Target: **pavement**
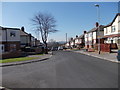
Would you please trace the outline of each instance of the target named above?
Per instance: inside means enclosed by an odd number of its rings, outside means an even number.
[[[113,90],[117,90],[113,88],[118,88],[118,65],[117,63],[113,63],[106,60],[104,60],[94,57],[86,55],[79,53],[72,52],[68,51],[54,51],[52,57],[47,60],[42,61],[38,62],[25,64],[12,66],[6,67],[2,67],[2,84],[3,86],[13,90],[15,89],[16,90],[20,88],[93,88],[93,90],[96,88],[112,88]]]
[[[117,53],[113,53],[101,52],[99,55],[97,51],[93,52],[90,52],[82,50],[68,50],[70,51],[83,54],[95,57],[102,59],[102,60],[106,60],[117,63],[120,63],[120,61],[118,61],[117,57]]]
[[[30,63],[41,61],[49,59],[52,55],[52,52],[49,52],[49,54],[37,55],[30,55],[26,57],[38,57],[38,59],[29,60],[23,61],[14,62],[6,63],[0,63],[0,67],[12,66],[17,65],[25,64]]]

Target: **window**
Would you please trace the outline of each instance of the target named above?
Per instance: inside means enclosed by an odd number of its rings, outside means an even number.
[[[92,33],[89,33],[89,37],[92,37]]]
[[[116,29],[115,26],[111,26],[111,32],[115,32]]]
[[[1,50],[4,50],[4,48],[5,47],[1,46]]]
[[[120,20],[117,22],[120,23]]]
[[[106,35],[108,33],[108,29],[106,27]]]
[[[10,37],[15,37],[16,36],[15,31],[11,31],[10,33]]]
[[[4,45],[2,44],[0,44],[0,53],[4,52]]]
[[[120,39],[118,39],[118,44],[120,44]]]
[[[10,44],[10,51],[16,51],[16,44]]]

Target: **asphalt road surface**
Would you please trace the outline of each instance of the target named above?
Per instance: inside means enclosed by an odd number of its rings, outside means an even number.
[[[118,65],[119,64],[104,60],[103,60],[85,55],[78,53],[71,52],[67,51],[56,51],[53,56],[49,59],[44,61],[37,62],[26,64],[14,66],[3,67],[2,70],[2,83],[4,87],[11,88],[117,88],[118,86]]]

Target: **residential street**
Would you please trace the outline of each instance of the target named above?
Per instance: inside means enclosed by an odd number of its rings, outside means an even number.
[[[104,60],[103,60],[93,57],[85,55],[78,53],[66,51],[55,51],[50,59],[43,61],[31,63],[20,65],[13,66],[3,67],[2,71],[3,81],[2,83],[4,87],[11,88],[117,88],[118,86],[118,65],[119,64]]]

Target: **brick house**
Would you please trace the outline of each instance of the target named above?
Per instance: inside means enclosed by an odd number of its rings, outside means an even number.
[[[3,58],[14,57],[16,57],[20,55],[19,50],[20,52],[20,29],[18,28],[13,28],[1,27],[0,25],[0,39],[1,37],[0,42],[0,54],[1,54]]]
[[[116,16],[114,17],[113,21],[109,24],[104,27],[104,38],[105,38],[104,43],[111,44],[115,45],[114,48],[118,48],[120,46],[120,13],[116,14]],[[116,44],[116,45],[115,44]]]
[[[30,44],[31,42],[31,47],[35,46],[35,37],[31,35],[31,41]]]
[[[84,34],[83,34],[78,37],[77,35],[76,38],[74,39],[75,41],[75,46],[76,48],[80,48],[84,47]]]
[[[27,46],[31,46],[31,42],[30,44],[31,40],[31,34],[28,34],[28,33],[23,30],[25,29],[21,29],[20,32],[20,42],[21,48],[23,48]]]
[[[104,26],[102,25],[100,25],[99,28],[100,29],[98,33],[98,28],[96,27],[87,32],[86,31],[84,32],[85,42],[85,47],[86,49],[91,48],[95,48],[95,45],[98,44],[98,38],[100,38],[100,43],[103,44],[104,42],[104,37],[103,39],[104,33]],[[99,36],[98,37],[98,35],[99,35]]]
[[[23,27],[22,27],[20,31],[20,40],[21,48],[28,46],[33,47],[34,46],[38,46],[40,44],[40,40],[36,40],[38,39],[36,38],[30,34],[29,34],[26,32],[25,31]]]
[[[70,48],[70,42],[66,42],[68,43],[65,43],[65,47],[68,48]]]
[[[37,38],[35,38],[35,46],[40,46],[40,40],[37,40]]]
[[[70,48],[75,48],[75,41],[72,37],[71,40],[69,42]]]

